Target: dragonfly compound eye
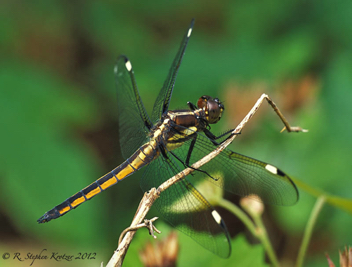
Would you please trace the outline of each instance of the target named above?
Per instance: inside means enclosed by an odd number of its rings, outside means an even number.
[[[205,96],[200,97],[197,103],[198,107],[199,108],[203,108],[205,112],[205,116],[208,122],[208,123],[213,124],[218,122],[219,121],[224,110],[224,106],[220,101],[218,98],[213,98],[209,96],[203,95]]]
[[[201,108],[206,108],[208,100],[213,98],[209,97],[211,96],[204,95],[202,96],[198,99],[198,100],[197,104],[198,108],[203,109]]]

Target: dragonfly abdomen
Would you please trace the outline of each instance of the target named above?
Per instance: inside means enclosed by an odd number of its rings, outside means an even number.
[[[49,211],[45,213],[42,217],[38,219],[38,223],[48,222],[53,219],[55,219],[65,214],[71,210],[74,209],[83,203],[110,187],[114,185],[121,180],[129,176],[152,161],[157,154],[154,140],[152,140],[140,147],[133,155],[120,165],[111,171],[95,181],[66,200]]]

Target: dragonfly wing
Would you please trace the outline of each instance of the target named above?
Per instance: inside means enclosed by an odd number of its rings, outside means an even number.
[[[192,181],[199,181],[199,177],[202,176],[210,179],[210,181],[230,192],[242,196],[255,195],[259,196],[264,203],[279,205],[294,205],[298,200],[299,195],[296,187],[292,180],[281,170],[274,166],[258,160],[239,154],[228,149],[225,149],[216,157],[206,164],[201,167],[201,170],[205,171],[213,177],[212,179],[207,175],[198,171],[192,172],[195,174],[189,179]],[[217,148],[207,137],[199,133],[191,155],[189,165],[191,165]],[[191,139],[183,145],[173,151],[178,157],[185,160],[191,143]]]
[[[194,20],[193,18],[187,31],[184,36],[178,51],[169,71],[168,75],[162,87],[154,104],[152,115],[152,121],[154,122],[161,118],[162,114],[168,110],[168,108],[175,82],[176,77],[184,54],[194,25]]]
[[[151,121],[146,111],[140,96],[138,90],[134,75],[133,69],[131,63],[126,56],[123,55],[118,57],[114,70],[117,89],[117,97],[118,107],[120,144],[123,157],[126,159],[132,155],[146,140],[146,136],[152,126]]]
[[[166,220],[177,229],[189,236],[201,245],[219,256],[226,259],[231,253],[230,239],[228,232],[224,223],[220,216],[207,201],[186,178],[185,179],[173,185],[161,193],[160,197],[154,204],[162,216]],[[166,159],[161,156],[148,165],[141,182],[141,186],[144,191],[148,191],[153,187],[157,187],[163,182],[182,170],[180,164],[172,159]]]

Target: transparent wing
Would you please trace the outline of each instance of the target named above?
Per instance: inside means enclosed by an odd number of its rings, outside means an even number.
[[[298,200],[299,195],[296,187],[292,180],[282,171],[274,166],[252,158],[239,154],[228,149],[225,149],[216,157],[206,164],[201,167],[201,170],[205,171],[213,177],[213,179],[201,172],[197,171],[193,172],[194,176],[190,177],[190,181],[194,182],[199,181],[199,177],[202,176],[210,179],[210,181],[230,192],[242,196],[255,195],[259,196],[264,203],[279,205],[294,205]],[[216,147],[207,137],[199,133],[191,155],[189,165],[191,165],[215,149]],[[188,140],[184,145],[172,151],[181,159],[186,160],[187,155],[192,140]]]
[[[219,256],[226,259],[231,253],[230,239],[225,225],[220,216],[207,201],[194,187],[186,178],[161,193],[160,197],[154,204],[164,219],[179,230],[189,236],[201,245]],[[176,174],[183,169],[183,166],[173,158],[167,159],[160,155],[159,158],[155,159],[148,167],[141,180],[141,186],[144,191],[148,191],[153,187],[157,187],[163,182]]]
[[[123,55],[118,57],[114,70],[117,89],[117,97],[119,117],[119,127],[120,143],[122,154],[125,159],[129,157],[145,142],[147,134],[152,125],[139,94],[131,63],[126,56]]]
[[[168,110],[169,103],[171,99],[172,92],[174,87],[175,81],[181,62],[187,46],[193,28],[194,22],[193,18],[187,31],[184,36],[179,49],[173,62],[166,79],[161,90],[160,91],[156,100],[153,107],[152,118],[153,123],[160,118],[164,112]]]

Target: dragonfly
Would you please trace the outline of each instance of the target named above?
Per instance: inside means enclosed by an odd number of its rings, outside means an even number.
[[[204,95],[199,98],[196,105],[187,101],[188,108],[180,110],[168,110],[177,75],[194,26],[194,18],[186,32],[163,85],[157,97],[150,118],[140,96],[131,62],[126,56],[122,55],[118,57],[114,70],[117,89],[118,114],[121,151],[125,161],[114,169],[50,210],[38,219],[38,223],[44,223],[62,216],[98,194],[144,167],[146,168],[141,180],[141,186],[144,192],[158,186],[171,177],[180,172],[211,152],[231,136],[230,131],[218,136],[211,132],[211,125],[219,122],[225,109],[224,105],[219,99]],[[164,219],[204,247],[222,258],[227,258],[231,253],[230,236],[225,224],[220,215],[196,187],[197,181],[206,180],[230,192],[240,196],[257,195],[265,203],[280,205],[291,205],[297,202],[299,194],[295,185],[288,175],[273,165],[237,153],[226,148],[216,157],[163,192],[154,204]]]

